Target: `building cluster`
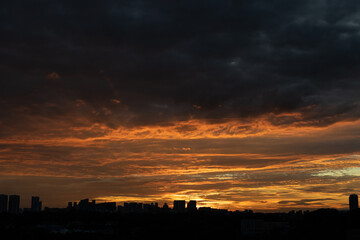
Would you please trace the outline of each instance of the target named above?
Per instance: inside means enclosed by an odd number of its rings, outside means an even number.
[[[77,202],[68,202],[67,209],[75,209],[85,211],[111,212],[117,211],[124,213],[139,213],[146,212],[148,213],[167,212],[171,211],[176,212],[189,212],[197,210],[195,199],[190,201],[186,204],[186,200],[175,200],[173,209],[170,209],[166,202],[161,208],[157,202],[153,203],[126,202],[121,206],[116,207],[116,202],[96,203],[96,200],[89,201],[89,199],[84,199]]]
[[[123,206],[118,206],[118,211],[124,213],[131,213],[150,212],[157,212],[161,209],[160,208],[157,202],[154,203],[148,204],[132,202],[125,202]],[[168,208],[167,205],[162,209]]]
[[[117,206],[115,202],[110,202],[96,203],[96,200],[83,199],[78,202],[68,202],[67,208],[62,210],[77,210],[89,212],[114,212],[116,211],[124,213],[137,213],[146,212],[150,213],[165,212],[175,212],[177,213],[197,211],[196,200],[190,200],[187,204],[185,200],[175,200],[173,203],[173,209],[169,208],[166,202],[161,208],[157,202],[153,203],[145,203],[129,202],[125,202],[123,206]],[[13,213],[18,213],[23,212],[20,208],[20,195],[9,195],[0,194],[0,213],[6,212]],[[42,212],[42,203],[38,196],[32,196],[31,201],[31,208],[25,208],[22,210],[25,212]],[[62,209],[54,208],[49,208],[45,207],[45,211],[57,211]],[[209,208],[199,208],[199,210],[204,211],[211,209]]]
[[[9,195],[0,194],[0,213],[4,212],[15,213],[20,213],[20,196],[18,195],[13,195],[7,196]],[[31,207],[29,210],[28,208],[24,209],[25,211],[40,212],[42,209],[42,202],[41,202],[39,197],[37,196],[33,196],[31,200]]]
[[[116,202],[112,202],[98,203],[97,204],[95,200],[92,200],[90,203],[89,199],[82,199],[84,200],[80,200],[79,203],[75,202],[68,202],[67,210],[68,209],[76,209],[84,211],[88,211],[107,212],[114,212],[116,209]]]
[[[186,204],[186,200],[175,200],[173,203],[173,209],[169,208],[169,207],[166,202],[162,207],[159,207],[158,203],[152,203],[148,204],[133,202],[125,202],[123,206],[118,206],[118,212],[129,213],[152,212],[170,212],[170,211],[179,213],[183,212],[187,212],[196,211],[197,209],[195,200],[191,200]]]

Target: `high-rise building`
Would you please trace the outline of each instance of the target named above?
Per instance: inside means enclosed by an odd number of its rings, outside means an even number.
[[[41,202],[39,197],[37,196],[32,196],[31,205],[31,211],[34,212],[40,212],[42,209],[42,202]]]
[[[8,195],[1,194],[0,197],[0,213],[3,212],[7,212],[8,204]]]
[[[9,198],[9,213],[19,213],[20,211],[20,196],[18,195],[10,195]]]
[[[351,194],[349,197],[349,208],[350,210],[354,210],[358,209],[358,195],[354,194]]]
[[[196,200],[190,200],[187,205],[187,209],[190,211],[192,211],[197,210],[196,205]]]
[[[173,208],[175,212],[184,212],[185,210],[185,200],[174,200],[174,208]]]
[[[82,199],[84,200],[80,200],[78,205],[79,207],[79,209],[84,210],[89,210],[91,206],[91,202],[90,204],[89,199]]]

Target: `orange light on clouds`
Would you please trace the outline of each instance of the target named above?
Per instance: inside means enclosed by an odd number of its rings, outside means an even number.
[[[272,125],[266,116],[250,122],[229,121],[222,123],[213,123],[197,120],[177,122],[163,126],[148,126],[133,128],[120,127],[113,129],[101,124],[95,124],[89,127],[72,127],[63,135],[14,136],[0,140],[5,147],[1,151],[0,171],[2,178],[12,177],[8,186],[23,192],[18,182],[27,179],[40,189],[45,188],[36,183],[37,177],[47,179],[65,178],[71,181],[82,181],[79,185],[67,185],[60,191],[75,192],[70,196],[72,201],[82,197],[88,197],[103,201],[116,201],[120,203],[128,201],[170,203],[175,199],[198,200],[198,206],[207,206],[230,209],[257,209],[267,211],[274,211],[280,209],[300,209],[324,207],[345,208],[348,189],[360,192],[358,170],[360,166],[357,146],[351,133],[359,129],[360,121],[348,122],[341,122],[325,127],[318,127],[302,125]],[[289,114],[276,117],[292,117],[301,118],[300,114]],[[346,152],[341,145],[344,141],[352,143],[347,145]],[[52,200],[54,205],[61,204]],[[82,137],[76,137],[80,131]],[[47,193],[54,191],[47,188]],[[93,130],[97,133],[94,137]]]

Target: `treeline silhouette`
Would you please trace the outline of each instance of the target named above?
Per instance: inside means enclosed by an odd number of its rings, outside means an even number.
[[[21,214],[0,213],[0,231],[2,239],[50,239],[54,240],[71,239],[102,239],[189,239],[251,239],[302,239],[359,239],[360,233],[360,214],[359,210],[351,211],[339,211],[335,209],[321,209],[313,211],[292,211],[288,213],[254,213],[250,211],[223,212],[219,211],[165,212],[152,213],[148,212],[136,213],[112,212],[89,212],[72,209],[68,211],[25,212]]]

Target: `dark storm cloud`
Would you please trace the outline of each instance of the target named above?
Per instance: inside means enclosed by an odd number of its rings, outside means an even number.
[[[2,134],[7,135],[15,129],[25,131],[39,128],[39,122],[54,119],[59,120],[56,124],[85,126],[94,123],[104,123],[111,127],[127,125],[167,124],[174,120],[184,120],[195,118],[221,122],[225,118],[255,117],[267,113],[302,112],[304,124],[322,126],[346,119],[355,119],[359,117],[359,90],[360,36],[358,32],[360,24],[359,1],[351,1],[162,1],[154,1],[8,1],[2,4],[0,15],[0,27],[2,34],[0,52],[1,85],[0,96]],[[291,124],[299,119],[271,119],[272,124]]]

